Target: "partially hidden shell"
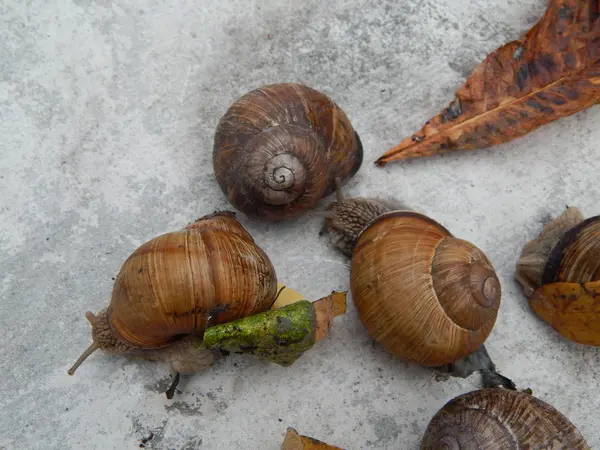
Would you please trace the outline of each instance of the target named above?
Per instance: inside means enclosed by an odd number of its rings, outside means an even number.
[[[600,215],[582,221],[562,235],[559,241],[550,253],[543,272],[541,283],[546,284],[556,282],[570,282],[585,283],[600,280]]]
[[[541,285],[528,300],[533,311],[563,336],[573,341],[586,345],[600,346],[600,215],[581,222],[563,234],[550,253],[541,278]]]
[[[476,391],[456,397],[439,410],[429,423],[420,447],[421,450],[520,450],[524,449],[581,450],[591,450],[577,428],[562,414],[550,405],[528,394],[510,390],[493,388]]]

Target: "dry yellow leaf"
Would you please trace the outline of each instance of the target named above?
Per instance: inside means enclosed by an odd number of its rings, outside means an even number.
[[[329,445],[310,437],[299,435],[294,428],[288,428],[281,450],[343,450],[341,448]]]
[[[289,288],[281,283],[278,283],[277,290],[278,294],[276,300],[270,309],[278,309],[285,306],[289,305],[302,300],[307,300],[304,296],[297,292]]]

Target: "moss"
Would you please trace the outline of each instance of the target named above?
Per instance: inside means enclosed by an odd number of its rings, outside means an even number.
[[[207,348],[224,350],[234,353],[247,353],[252,354],[283,366],[288,366],[294,363],[303,353],[311,348],[315,342],[315,314],[311,302],[303,300],[279,309],[268,311],[209,328],[205,331],[204,342]]]

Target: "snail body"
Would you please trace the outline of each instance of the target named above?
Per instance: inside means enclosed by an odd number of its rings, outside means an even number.
[[[158,236],[141,245],[124,262],[116,278],[108,307],[95,314],[87,311],[86,315],[92,326],[93,343],[68,372],[73,375],[78,366],[98,348],[109,354],[122,354],[144,359],[168,361],[176,372],[189,373],[211,364],[212,359],[207,350],[203,351],[202,336],[206,327],[220,324],[268,310],[276,299],[277,280],[274,268],[268,257],[231,213],[221,212],[205,216],[181,230]]]
[[[295,83],[281,83],[263,86],[246,94],[234,102],[219,121],[214,139],[213,156],[213,169],[219,185],[231,204],[249,216],[273,220],[281,220],[298,216],[315,205],[321,198],[331,194],[335,189],[335,178],[344,180],[356,174],[362,164],[363,152],[361,141],[345,113],[332,99],[317,90]]]
[[[600,346],[600,310],[597,299],[600,294],[600,215],[586,219],[576,207],[568,207],[559,217],[546,224],[539,236],[527,243],[524,247],[516,268],[516,277],[534,312],[563,336],[573,341],[587,345]]]
[[[326,214],[326,224],[333,244],[342,252],[351,256],[351,291],[360,319],[371,336],[387,350],[399,357],[425,366],[434,367],[452,363],[469,355],[481,347],[494,326],[500,303],[501,287],[492,265],[482,251],[467,241],[454,237],[445,227],[423,214],[407,209],[396,209],[388,202],[361,198],[347,199],[338,190],[338,198]]]
[[[526,393],[495,388],[476,391],[456,397],[441,408],[434,416],[429,423],[420,446],[421,450],[447,449],[466,450],[507,450],[532,449],[579,450],[589,450],[590,448],[577,428],[561,413],[550,405]]]

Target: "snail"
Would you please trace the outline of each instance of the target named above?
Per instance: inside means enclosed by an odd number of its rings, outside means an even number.
[[[494,450],[543,449],[566,450],[591,450],[586,441],[577,428],[561,413],[552,406],[530,394],[504,389],[492,388],[479,390],[458,396],[447,403],[435,414],[428,425],[420,446],[421,450],[447,449],[466,450]]]
[[[498,373],[483,344],[494,327],[501,299],[501,286],[491,262],[481,250],[469,242],[455,237],[443,226],[426,215],[419,213],[396,201],[362,198],[346,198],[342,192],[340,180],[337,180],[337,198],[321,215],[326,218],[321,234],[327,231],[334,247],[351,258],[351,294],[361,321],[371,336],[388,351],[401,358],[453,376],[467,377],[476,370],[482,372],[485,386],[504,386],[514,390],[513,382]]]
[[[547,223],[538,237],[528,242],[524,247],[516,268],[516,277],[534,312],[563,336],[580,344],[600,346],[600,311],[598,297],[600,293],[600,215],[586,219],[577,207],[568,207],[559,217]]]
[[[328,96],[312,88],[297,83],[282,83],[264,86],[247,93],[233,103],[219,121],[214,138],[213,155],[213,168],[219,186],[231,204],[248,216],[277,221],[295,217],[314,207],[320,199],[334,192],[336,177],[344,180],[355,175],[363,161],[363,150],[360,138],[344,111]]]
[[[172,395],[181,373],[193,373],[212,363],[214,354],[203,345],[202,336],[207,326],[225,323],[268,310],[276,299],[277,279],[273,265],[265,253],[230,212],[219,212],[202,217],[183,229],[153,238],[136,249],[123,264],[115,280],[109,305],[98,313],[87,312],[86,316],[91,325],[93,342],[68,372],[72,376],[80,364],[96,350],[101,349],[108,354],[116,354],[151,360],[161,360],[169,363],[174,374],[174,381],[166,396]]]

